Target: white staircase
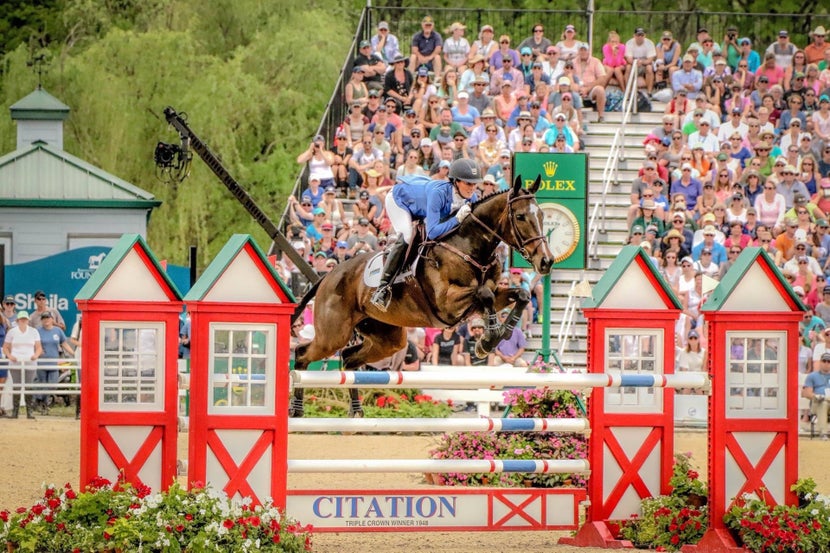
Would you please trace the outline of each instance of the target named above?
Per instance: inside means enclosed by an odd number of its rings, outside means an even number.
[[[664,106],[657,102],[650,113],[632,114],[625,129],[625,158],[618,163],[618,178],[609,189],[606,199],[606,232],[599,234],[596,258],[589,251],[588,267],[585,271],[553,269],[551,281],[551,348],[554,352],[563,351],[560,360],[565,368],[585,368],[587,345],[586,340],[587,328],[585,320],[578,308],[569,335],[562,349],[558,336],[569,294],[573,282],[585,279],[593,286],[601,277],[619,252],[627,238],[626,217],[630,203],[630,186],[645,156],[643,140],[650,131],[661,124]],[[589,157],[589,207],[602,202],[602,175],[614,136],[622,120],[622,113],[605,113],[605,123],[588,123],[587,135],[584,140]],[[534,338],[529,339],[529,349],[536,350],[541,349],[541,325],[532,325]],[[585,111],[585,121],[595,121],[596,113]],[[581,305],[581,298],[575,298],[577,307]]]

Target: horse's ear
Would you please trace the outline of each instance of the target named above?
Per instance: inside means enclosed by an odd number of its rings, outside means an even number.
[[[537,175],[537,177],[535,181],[532,186],[528,189],[528,192],[533,195],[537,192],[541,184],[541,175]]]
[[[514,180],[513,186],[511,192],[512,195],[518,195],[520,192],[522,188],[522,182],[521,175],[517,175]]]

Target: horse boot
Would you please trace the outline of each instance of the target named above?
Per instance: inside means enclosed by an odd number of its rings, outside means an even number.
[[[386,312],[392,297],[391,283],[398,271],[399,266],[406,252],[406,244],[400,237],[389,249],[379,284],[372,296],[370,302],[374,307],[383,312]]]
[[[302,418],[304,415],[304,389],[298,388],[293,391],[293,396],[290,400],[288,414],[289,418]]]
[[[349,391],[350,400],[349,417],[352,418],[364,418],[364,412],[362,408],[361,401],[359,395],[359,390],[355,388],[351,388]]]

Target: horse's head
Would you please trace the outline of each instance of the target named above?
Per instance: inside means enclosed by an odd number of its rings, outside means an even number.
[[[504,236],[507,243],[521,254],[523,258],[533,265],[536,272],[543,275],[548,274],[552,267],[554,257],[545,238],[543,228],[543,212],[536,202],[535,194],[541,183],[541,177],[537,177],[533,185],[527,190],[522,189],[522,181],[520,176],[516,176],[513,186],[509,192],[507,199],[507,218]]]

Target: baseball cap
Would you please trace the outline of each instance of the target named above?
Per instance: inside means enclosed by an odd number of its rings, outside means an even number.
[[[450,162],[447,160],[441,160],[438,165],[439,168],[450,168],[451,166]]]
[[[370,41],[366,40],[364,40],[359,43],[359,48],[362,48],[371,46],[371,45]]]
[[[389,30],[389,26],[387,22],[386,21],[382,21],[378,23],[377,27],[380,31],[382,29],[385,30]]]
[[[557,84],[561,86],[566,85],[570,85],[571,83],[569,78],[565,76],[563,76],[558,79]]]
[[[457,94],[457,98],[460,99],[467,99],[469,98],[469,94],[465,91],[462,91]]]
[[[336,245],[338,246],[336,247],[347,248],[348,246],[348,242],[344,241],[338,241]]]
[[[47,310],[40,314],[41,319],[46,318],[52,318],[52,315],[50,311]]]
[[[521,54],[524,55],[532,55],[532,49],[528,47],[523,47],[520,51]]]
[[[802,295],[806,294],[805,293],[805,291],[803,287],[801,286],[795,286],[792,288],[794,293]]]
[[[475,318],[470,321],[469,326],[471,328],[484,328],[485,326],[483,319],[479,318]]]
[[[429,75],[429,71],[427,67],[423,66],[422,66],[420,67],[419,67],[417,72],[418,76],[427,76]]]
[[[369,198],[369,192],[365,190],[363,190],[359,193],[359,197],[362,198]]]
[[[313,209],[312,214],[315,215],[325,214],[326,213],[324,209],[320,207],[317,207]]]
[[[690,330],[687,335],[688,338],[699,338],[699,335],[697,331],[695,330]]]
[[[329,194],[334,194],[336,191],[334,186],[328,186],[327,188],[326,186],[324,193]]]
[[[830,352],[824,352],[821,357],[821,361],[830,361]]]
[[[421,147],[431,147],[432,145],[432,141],[427,137],[426,137],[421,140]]]
[[[331,230],[333,229],[333,225],[330,223],[324,223],[321,225],[321,229],[326,230]]]
[[[711,225],[707,225],[703,230],[703,235],[712,235],[712,236],[716,235],[716,231],[715,227]]]
[[[300,241],[295,241],[291,244],[294,249],[303,249],[306,247],[305,246],[304,242]]]
[[[511,157],[512,153],[511,152],[509,149],[502,149],[499,155],[501,156],[499,157]]]
[[[361,225],[367,225],[369,224],[369,220],[368,219],[364,217],[360,217],[358,220],[358,224]]]
[[[635,29],[634,34],[637,35],[644,35],[645,33],[645,32],[644,28],[640,27],[639,27]]]
[[[15,301],[15,299],[13,295],[9,294],[3,298],[3,303],[14,303]]]
[[[778,34],[779,37],[788,37],[788,31],[786,30],[780,30]]]
[[[19,311],[17,314],[17,319],[29,319],[30,317],[28,312],[24,310],[23,311]]]
[[[633,235],[638,234],[644,234],[644,229],[642,225],[634,225],[631,230],[631,234]]]
[[[723,153],[719,153],[716,159],[719,161],[726,161],[728,158],[727,154]]]
[[[428,15],[423,18],[421,23],[424,24],[433,24],[434,22],[432,17]]]

